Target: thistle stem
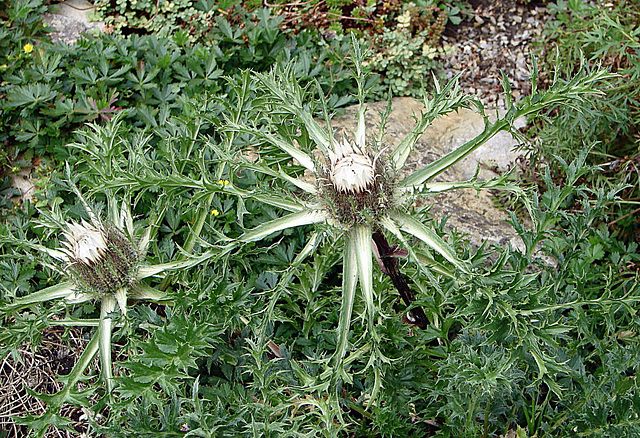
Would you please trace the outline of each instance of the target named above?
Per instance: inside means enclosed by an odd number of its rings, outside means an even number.
[[[399,270],[399,263],[397,259],[393,254],[394,252],[384,235],[380,230],[376,230],[372,236],[387,274],[390,278],[394,286],[398,291],[405,304],[409,307],[415,300],[415,296],[413,292],[409,287],[406,279]],[[422,307],[415,307],[408,312],[412,323],[416,325],[422,329],[426,329],[428,325],[428,319]]]

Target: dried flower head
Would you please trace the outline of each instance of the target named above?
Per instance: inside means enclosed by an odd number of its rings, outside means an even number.
[[[345,138],[342,144],[338,143],[335,144],[335,152],[329,151],[330,166],[329,173],[330,180],[339,191],[352,193],[364,191],[372,185],[375,176],[374,164],[372,158],[354,144],[352,144]]]
[[[319,200],[328,207],[336,221],[346,228],[377,218],[394,205],[393,200],[393,179],[388,169],[384,164],[384,159],[378,155],[374,156],[364,143],[363,135],[355,143],[345,138],[341,143],[337,141],[333,142],[333,150],[327,149],[327,165],[322,167],[318,177],[320,189]]]
[[[63,234],[65,241],[61,250],[66,257],[68,271],[80,286],[88,291],[99,294],[114,293],[119,289],[130,284],[134,276],[139,260],[139,255],[133,245],[119,229],[107,223],[91,224],[84,221],[80,224],[73,222],[67,225],[67,230]]]

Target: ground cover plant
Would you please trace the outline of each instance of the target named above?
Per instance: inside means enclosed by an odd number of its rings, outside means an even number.
[[[178,75],[177,70],[200,72],[197,45],[170,39],[100,37],[74,49],[20,41],[9,49],[28,65],[10,68],[16,77],[26,70],[34,82],[51,51],[85,66],[100,53],[117,53],[107,64],[107,76],[125,77],[111,86],[134,89],[123,106],[84,120],[62,121],[56,144],[45,134],[38,143],[18,142],[19,152],[50,153],[54,169],[47,173],[34,200],[6,213],[1,225],[0,298],[2,368],[16,367],[57,328],[60,343],[81,344],[60,374],[58,388],[20,389],[19,397],[39,398],[49,411],[21,412],[13,430],[20,434],[79,433],[113,436],[493,436],[515,431],[521,436],[630,436],[638,432],[637,277],[628,267],[638,263],[636,244],[618,240],[604,221],[625,185],[597,185],[599,169],[587,163],[590,144],[580,145],[570,160],[552,156],[538,173],[539,189],[524,191],[507,176],[490,181],[434,182],[430,178],[521,116],[568,107],[578,110],[602,95],[602,85],[616,79],[604,70],[579,70],[567,78],[560,73],[548,90],[536,87],[537,69],[532,68],[533,93],[517,103],[507,99],[507,113],[460,149],[409,176],[400,170],[417,138],[435,117],[465,105],[485,112],[481,104],[462,94],[453,81],[424,96],[425,110],[413,132],[397,146],[366,134],[364,104],[368,92],[375,94],[375,79],[363,65],[370,58],[356,42],[349,42],[341,61],[345,89],[332,96],[332,83],[325,71],[305,76],[304,59],[258,73],[217,66],[216,80]],[[427,209],[412,210],[412,199],[462,187],[510,189],[529,207],[526,223],[513,214],[511,221],[523,240],[523,248],[473,247]],[[18,120],[60,120],[35,103],[6,104],[10,95],[30,83],[4,82],[5,139],[18,139]],[[338,101],[359,101],[358,130],[344,138],[333,138],[330,113]],[[77,77],[64,86],[53,80],[54,102],[79,99],[72,89],[94,91]],[[156,95],[162,84],[182,90],[163,104]],[[105,280],[117,274],[129,291],[105,286]],[[112,263],[136,247],[135,264]],[[83,276],[82,264],[102,264],[93,276]],[[152,77],[137,90],[128,74]],[[41,48],[42,58],[24,57]],[[101,362],[94,359],[101,338]],[[156,67],[170,61],[176,70]],[[197,92],[210,84],[209,94]]]
[[[419,95],[424,83],[429,82],[438,65],[436,45],[448,21],[459,22],[460,8],[453,3],[433,0],[407,1],[379,1],[357,2],[341,0],[298,2],[279,1],[269,4],[270,9],[261,9],[261,2],[233,0],[231,1],[171,2],[164,3],[131,1],[104,2],[98,5],[97,12],[115,32],[145,34],[151,32],[162,35],[171,34],[178,30],[194,41],[219,43],[221,47],[232,49],[237,57],[261,60],[260,53],[254,58],[252,48],[273,47],[269,57],[288,43],[304,40],[304,46],[325,48],[314,53],[315,57],[333,52],[345,38],[344,30],[358,34],[376,53],[369,61],[370,68],[381,76],[384,87],[371,94],[379,99],[390,86],[395,95]],[[248,50],[237,50],[248,44]]]
[[[560,2],[548,4],[554,19],[548,23],[545,33],[545,42],[549,48],[549,64],[559,64],[564,71],[574,71],[581,62],[585,62],[591,69],[605,66],[612,72],[618,73],[603,88],[605,95],[579,111],[569,108],[560,109],[535,134],[543,139],[542,146],[535,156],[544,160],[555,154],[559,154],[566,160],[573,159],[583,143],[592,146],[589,162],[600,166],[604,172],[594,175],[595,179],[591,184],[629,184],[622,195],[623,200],[613,205],[609,213],[609,222],[624,240],[638,242],[638,125],[640,121],[640,98],[638,89],[635,85],[640,77],[640,42],[639,38],[640,8],[637,2],[622,1],[604,5],[580,1]],[[554,46],[561,52],[562,56],[556,56]]]

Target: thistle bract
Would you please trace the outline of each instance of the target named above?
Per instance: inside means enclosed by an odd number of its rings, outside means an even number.
[[[90,224],[84,221],[80,224],[76,223],[70,223],[63,235],[66,240],[61,251],[65,254],[67,263],[66,269],[79,286],[89,292],[101,295],[109,293],[114,293],[132,282],[139,262],[139,255],[135,248],[122,231],[108,223]]]
[[[345,138],[342,144],[336,144],[335,153],[329,152],[330,163],[329,176],[330,180],[338,191],[352,193],[362,192],[373,184],[375,174],[373,162],[368,155],[355,145],[353,145]]]

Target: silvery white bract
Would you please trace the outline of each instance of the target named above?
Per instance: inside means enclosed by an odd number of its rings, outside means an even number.
[[[365,145],[354,146],[345,138],[341,144],[337,142],[334,145],[334,151],[329,150],[330,166],[330,179],[338,191],[347,192],[362,192],[373,184],[375,174],[373,160],[365,152]]]
[[[83,219],[81,225],[74,222],[68,224],[67,230],[63,232],[63,237],[67,240],[63,244],[66,248],[61,249],[68,257],[68,262],[73,263],[78,262],[90,265],[97,263],[103,256],[107,248],[104,234],[100,228],[89,224]]]

